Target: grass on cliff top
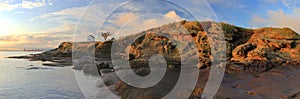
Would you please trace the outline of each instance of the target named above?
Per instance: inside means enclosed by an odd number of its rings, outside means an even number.
[[[267,31],[268,32],[266,36],[267,37],[277,39],[291,39],[298,40],[300,39],[300,35],[296,33],[296,32],[289,28],[264,28],[260,29],[263,31]]]
[[[241,27],[240,27],[233,25],[222,22],[219,24],[221,25],[224,32],[226,33],[230,33],[243,32],[251,32],[252,30],[253,29],[249,29]]]

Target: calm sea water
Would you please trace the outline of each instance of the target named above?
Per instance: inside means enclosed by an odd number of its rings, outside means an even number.
[[[34,53],[33,52],[11,51],[0,51],[0,99],[15,98],[21,99],[28,98],[57,98],[61,99],[68,98],[85,98],[77,83],[74,71],[71,67],[52,67],[42,66],[42,62],[38,61],[30,61],[23,59],[9,59],[3,57],[11,56],[26,55]],[[90,79],[90,77],[82,73],[82,77],[85,78]],[[38,67],[41,69],[28,69],[32,67]],[[80,72],[77,72],[77,76],[78,74]],[[34,52],[35,53],[39,52]]]

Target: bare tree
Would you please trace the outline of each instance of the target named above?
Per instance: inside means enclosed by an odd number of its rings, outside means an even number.
[[[105,42],[110,35],[110,32],[101,32],[101,36],[105,39]]]

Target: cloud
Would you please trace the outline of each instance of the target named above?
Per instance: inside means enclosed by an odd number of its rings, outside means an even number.
[[[19,3],[15,3],[17,2],[13,0],[4,0],[0,2],[0,12],[5,11],[12,11],[19,8],[28,9],[32,9],[45,6],[48,5],[53,5],[51,4],[55,1],[53,0],[45,0],[27,1],[23,0]]]
[[[54,12],[49,13],[39,16],[29,19],[32,21],[40,19],[47,19],[56,22],[60,20],[65,20],[76,19],[80,18],[81,15],[84,10],[85,7],[76,7],[72,8],[69,8]]]
[[[137,23],[137,21],[133,20],[130,19],[132,19],[136,17],[141,17],[143,16],[135,13],[123,13],[121,14],[114,19],[109,21],[112,23],[118,25],[122,25],[128,22],[129,20],[134,21],[136,22],[130,22],[133,23]],[[165,14],[164,14],[162,18],[165,17],[165,18],[169,18],[175,21],[179,21],[183,19],[173,10],[172,10],[170,11]],[[143,20],[142,18],[139,18],[138,21],[144,21],[148,23],[151,22],[155,22],[153,21],[155,20],[151,19],[146,20],[148,19]],[[139,25],[141,24],[137,24],[135,25]],[[158,20],[160,19],[155,19]]]
[[[0,49],[11,49],[15,48],[19,49],[28,48],[52,48],[56,47],[60,43],[66,41],[73,41],[74,38],[76,42],[77,41],[86,41],[86,37],[89,35],[93,35],[97,37],[100,25],[103,23],[105,18],[117,7],[123,2],[115,2],[113,3],[98,3],[87,6],[69,8],[49,13],[34,17],[29,20],[34,21],[45,21],[50,22],[55,25],[47,29],[43,30],[38,33],[30,34],[25,34],[5,36],[0,37]],[[150,9],[142,7],[135,7],[131,5],[127,5],[120,10],[116,11],[115,15],[109,17],[107,20],[109,23],[105,29],[107,31],[112,31],[114,37],[127,35],[131,33],[135,33],[140,32],[147,29],[160,26],[164,24],[180,20],[182,19],[178,13],[182,14],[182,11],[173,10],[167,9],[162,9],[159,13],[161,15],[148,15],[139,17],[141,13],[140,9],[146,9],[149,13],[154,12]],[[46,5],[31,3],[21,3],[27,6],[24,8],[28,9],[45,6]],[[124,33],[116,33],[124,24]],[[99,36],[98,36],[98,41],[103,39]],[[76,35],[74,37],[74,31]]]
[[[275,3],[281,0],[260,0],[261,2],[268,3]]]
[[[210,4],[214,4],[218,5],[222,7],[231,8],[243,8],[246,6],[243,4],[241,4],[241,0],[208,0],[208,1]],[[200,1],[202,0],[198,0]]]
[[[300,4],[300,1],[298,0],[281,0],[284,5],[288,8],[292,9],[296,7]]]
[[[42,7],[46,5],[46,3],[44,2],[38,2],[26,1],[22,1],[21,6],[22,8],[31,9],[39,7]]]
[[[19,8],[19,5],[11,5],[7,2],[0,2],[0,12],[5,11],[11,11],[17,8]]]
[[[105,31],[109,31],[113,32],[115,37],[117,38],[140,32],[145,30],[161,26],[165,24],[166,24],[179,21],[179,20],[183,20],[174,10],[170,10],[170,11],[164,14],[141,14],[141,15],[133,13],[125,13],[121,14],[115,18],[114,18],[110,20],[109,21],[111,25],[104,26]]]
[[[265,25],[272,26],[285,27],[289,27],[296,31],[298,33],[300,33],[300,23],[299,25],[300,19],[300,8],[293,8],[295,9],[291,12],[293,13],[287,13],[282,10],[268,11],[267,16],[268,17],[265,17],[253,16],[251,21],[250,22],[252,25],[257,26],[261,26]]]
[[[116,6],[119,3],[112,3],[108,4],[102,3],[96,3],[88,6],[76,7],[69,8],[49,13],[34,17],[29,20],[34,21],[47,21],[52,23],[50,24],[56,24],[52,27],[50,27],[47,29],[39,32],[50,33],[54,33],[59,35],[62,34],[67,33],[71,33],[72,35],[72,41],[74,36],[74,40],[79,42],[82,41],[86,41],[86,37],[89,35],[97,35],[97,32],[100,25],[103,21],[111,12]],[[122,18],[120,17],[118,21],[118,23],[122,23],[122,20],[126,20],[126,18]],[[129,17],[131,15],[124,15]]]
[[[72,41],[73,35],[72,33],[38,33],[36,34],[26,34],[14,35],[4,36],[0,36],[0,50],[21,50],[25,48],[38,48],[49,49],[53,48],[57,46],[62,42],[68,41]]]
[[[96,31],[95,28],[98,28],[100,24],[116,5],[117,4],[112,3],[110,4],[96,3],[98,4],[93,4],[89,6],[76,7],[64,9],[59,11],[49,13],[34,17],[29,20],[34,21],[44,21],[46,20],[52,23],[52,24],[56,24],[56,27],[50,29],[45,31],[52,32],[72,32],[77,29],[78,31],[85,32],[94,32]],[[78,28],[77,26],[78,24]]]
[[[66,25],[61,25],[57,27],[44,31],[48,33],[24,34],[17,35],[1,36],[0,37],[0,50],[21,50],[25,48],[48,48],[48,49],[56,47],[59,43],[67,41],[73,41],[74,36],[72,31],[76,28],[76,24],[64,24]],[[144,19],[144,17],[141,17],[128,22],[124,20],[131,20],[132,17],[136,17],[135,14],[130,13],[124,14],[126,13],[122,14],[123,17],[117,17],[116,21],[114,21],[115,23],[119,25],[123,24],[127,24],[122,31],[122,34],[115,34],[115,36],[117,35],[121,35],[121,36],[130,34],[131,33],[136,33],[149,28],[156,27],[170,22],[173,21],[168,19],[170,18],[163,18],[170,15],[175,18],[178,18],[176,13],[171,14],[166,13],[166,14],[159,17],[149,18]],[[81,31],[76,36],[75,40],[77,41],[81,41],[86,40],[86,36],[91,34],[91,32]],[[110,27],[116,30],[119,28],[114,27]],[[86,28],[89,29],[88,25]],[[99,39],[97,40],[101,39],[103,38],[97,38]],[[128,17],[126,19],[125,16],[126,16]]]
[[[165,18],[166,17],[170,18],[176,21],[179,21],[183,19],[179,16],[177,14],[174,10],[170,11],[169,12],[165,14]]]
[[[118,25],[122,25],[126,23],[126,22],[132,18],[137,17],[135,16],[139,16],[137,14],[133,13],[124,13],[119,16],[117,16],[117,18],[111,22]]]
[[[53,28],[51,28],[44,32],[53,33],[73,33],[75,31],[77,24],[64,24]]]
[[[31,21],[40,20],[48,20],[51,22],[58,24],[57,27],[52,28],[46,31],[56,33],[60,32],[67,33],[72,33],[76,30],[76,35],[75,39],[79,41],[85,40],[84,36],[93,34],[94,35],[98,35],[99,27],[106,17],[110,14],[112,10],[117,7],[120,3],[116,3],[106,4],[99,3],[88,6],[88,8],[84,7],[78,7],[70,8],[50,13],[35,17],[30,19]],[[108,24],[106,26],[103,31],[110,31],[117,34],[113,36],[121,35],[116,33],[115,33],[123,24],[127,24],[126,29],[127,32],[134,33],[139,32],[146,29],[156,27],[170,22],[170,18],[171,19],[178,21],[182,19],[174,10],[170,10],[166,13],[162,14],[159,17],[157,16],[150,18],[147,15],[133,20],[130,19],[137,17],[143,13],[139,13],[139,7],[135,7],[133,13],[131,9],[133,9],[131,5],[126,6],[122,7],[121,12],[117,11],[111,16],[107,20]],[[81,19],[78,25],[77,22]]]

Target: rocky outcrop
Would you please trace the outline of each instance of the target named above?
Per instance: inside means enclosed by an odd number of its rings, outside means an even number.
[[[262,76],[268,79],[265,75],[271,71],[272,74],[279,71],[283,68],[292,69],[297,69],[300,65],[300,35],[288,28],[274,28],[248,29],[224,23],[208,22],[184,21],[179,21],[181,22],[168,24],[155,28],[151,29],[132,35],[127,36],[114,41],[98,42],[84,42],[78,43],[64,42],[57,48],[43,53],[30,56],[24,56],[24,58],[29,58],[33,60],[54,61],[65,59],[63,62],[68,62],[72,63],[73,60],[74,69],[81,70],[86,73],[91,74],[96,74],[115,71],[111,59],[111,54],[129,55],[128,60],[134,72],[141,76],[146,76],[151,72],[149,69],[149,60],[153,55],[158,54],[164,57],[167,63],[167,73],[163,80],[154,87],[145,89],[133,87],[120,80],[115,85],[115,90],[124,98],[147,98],[151,99],[160,98],[167,94],[174,86],[180,73],[181,60],[190,60],[195,57],[186,57],[186,59],[181,59],[181,56],[186,56],[197,55],[200,57],[196,57],[200,61],[197,65],[201,70],[200,74],[204,74],[199,79],[199,83],[202,81],[206,81],[213,57],[211,52],[214,45],[209,45],[218,43],[210,43],[223,38],[226,42],[226,54],[228,62],[226,70],[226,74],[225,81],[232,82],[242,79],[246,79],[257,83],[255,80]],[[197,98],[204,91],[200,83],[192,94],[191,98]],[[127,47],[120,53],[111,52],[113,43],[116,43],[122,47]],[[256,96],[260,93],[250,91],[242,92],[242,94]],[[239,85],[234,85],[234,87],[226,88],[232,90],[239,88]],[[224,38],[219,36],[218,31],[223,31]],[[90,53],[92,51],[96,53],[93,55],[85,55],[86,52]],[[218,24],[222,26],[222,30],[216,27]],[[132,42],[132,44],[127,45],[128,42]],[[263,85],[266,83],[260,82],[259,83]],[[191,49],[193,45],[196,49]],[[189,51],[191,50],[196,50],[196,52]],[[235,78],[241,76],[238,80]],[[175,41],[180,39],[180,42]],[[207,31],[211,32],[209,35]],[[296,96],[299,96],[297,92]]]
[[[223,29],[226,43],[227,43],[227,58],[229,63],[226,71],[229,75],[228,79],[232,79],[232,72],[227,71],[230,69],[236,74],[233,75],[249,75],[254,77],[258,77],[262,74],[268,73],[273,70],[278,70],[278,68],[291,68],[286,66],[291,66],[295,67],[300,65],[300,57],[299,35],[293,31],[287,28],[274,28],[252,29],[247,29],[231,25],[224,23],[220,23]],[[211,64],[211,58],[213,58],[211,54],[211,49],[209,43],[209,41],[206,30],[213,28],[214,22],[195,22],[181,21],[181,23],[185,29],[187,29],[190,34],[188,35],[171,35],[171,37],[183,39],[191,37],[190,39],[194,41],[197,46],[200,63],[198,64],[199,68],[205,71]],[[136,41],[131,47],[131,49],[132,58],[129,58],[133,61],[137,59],[141,58],[151,51],[156,52],[160,54],[165,55],[164,50],[160,49],[165,45],[155,45],[155,42],[164,41],[168,42],[169,39],[151,34],[147,34]],[[156,87],[145,89],[141,89],[133,87],[121,81],[115,85],[116,91],[118,91],[123,98],[135,98],[140,96],[144,96],[160,98],[163,96],[165,91],[167,92],[168,87],[161,84],[156,85],[161,87]],[[198,89],[195,89],[191,98],[195,98],[199,96],[202,92],[204,88],[198,87]],[[157,30],[161,30],[168,29],[166,25],[161,27],[150,30],[146,32],[154,32]],[[243,93],[255,96],[258,94],[251,91],[247,91]],[[179,54],[172,50],[168,50],[172,52],[171,55],[175,56]],[[139,64],[140,67],[148,64]],[[150,43],[146,41],[153,39]],[[154,93],[159,90],[160,93]],[[173,27],[169,24],[169,28]],[[147,48],[152,48],[148,51]],[[245,79],[249,77],[247,77],[240,79]]]
[[[51,50],[38,54],[32,55],[31,60],[37,60],[46,61],[50,61],[55,60],[55,58],[59,57],[64,58],[62,57],[67,58],[73,57],[72,56],[72,43],[70,42],[65,42],[61,43],[58,47],[58,48]]]
[[[236,61],[240,61],[245,59],[246,57],[247,59],[248,52],[249,52],[255,49],[256,47],[256,45],[251,45],[253,44],[245,43],[247,44],[243,44],[241,45],[236,47],[232,52],[232,54],[233,58],[230,60]],[[262,54],[260,53],[259,53],[257,54]],[[262,58],[264,58],[263,56]]]
[[[275,62],[275,61],[281,64],[300,63],[300,45],[299,47],[300,40],[300,36],[295,32],[290,29],[286,28],[263,28],[261,29],[256,29],[255,28],[254,33],[251,37],[247,42],[248,43],[242,44],[240,45],[235,48],[232,53],[233,57],[231,60],[241,62],[250,62],[254,60],[267,61],[271,61]]]
[[[298,92],[292,95],[288,96],[281,97],[280,99],[296,99],[300,98],[300,91],[298,91]]]

